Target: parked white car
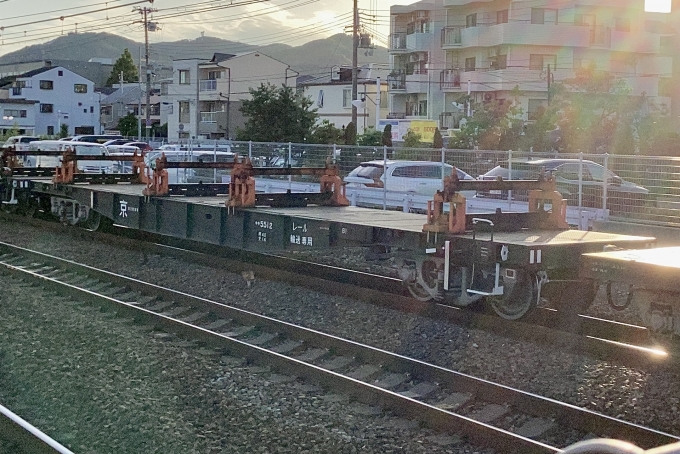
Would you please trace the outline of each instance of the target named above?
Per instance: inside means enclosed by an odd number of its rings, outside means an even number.
[[[75,151],[76,155],[105,156],[109,155],[107,148],[100,144],[85,142],[75,142],[56,140],[44,140],[42,141],[34,141],[29,144],[29,151],[53,151],[64,152],[66,148],[70,148]],[[78,161],[78,167],[81,172],[90,173],[115,173],[116,164],[114,161],[102,160],[94,160],[92,161]],[[25,157],[24,164],[27,167],[56,167],[61,165],[61,156],[50,156],[30,155]]]
[[[24,151],[29,149],[29,143],[35,141],[39,141],[41,138],[34,136],[10,136],[2,146],[6,148],[11,147],[15,147],[16,151]]]
[[[452,176],[453,166],[449,164],[444,164],[442,173],[442,162],[397,160],[375,160],[362,163],[348,174],[344,179],[348,188],[385,188],[389,191],[393,191],[426,195],[432,195],[443,188],[442,180],[444,176]],[[459,180],[473,180],[474,178],[460,169],[456,169]],[[473,190],[469,196],[475,195]]]

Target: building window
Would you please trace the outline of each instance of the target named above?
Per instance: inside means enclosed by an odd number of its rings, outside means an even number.
[[[190,105],[189,101],[180,101],[179,104],[179,122],[182,123],[190,123]]]
[[[39,87],[44,90],[52,90],[53,88],[53,81],[49,80],[40,80]]]
[[[59,77],[63,76],[63,70],[58,70],[58,76],[61,76]]]
[[[475,27],[477,24],[477,15],[478,14],[474,13],[466,16],[466,27]]]
[[[615,21],[615,29],[616,31],[625,32],[630,32],[630,19],[626,18],[616,18]]]
[[[222,72],[220,71],[209,71],[208,74],[208,79],[211,80],[221,79]]]
[[[343,91],[343,108],[351,108],[352,106],[351,101],[352,103],[352,89],[350,88],[344,88]]]
[[[535,8],[531,8],[531,24],[558,24],[558,10],[556,9]]]
[[[50,136],[54,135],[54,126],[47,126],[47,135],[51,135]]]
[[[3,112],[3,116],[5,116],[17,118],[26,118],[27,114],[27,110],[9,109],[4,109]]]
[[[556,55],[542,54],[530,54],[530,70],[538,70],[542,71],[547,70],[547,66],[550,65],[551,69],[554,70],[556,69]]]
[[[40,104],[40,112],[43,113],[53,113],[53,104]]]
[[[476,65],[476,57],[470,57],[465,59],[465,71],[475,71]]]
[[[497,16],[496,23],[499,24],[504,23],[508,23],[508,10],[507,9],[503,10],[497,11]]]
[[[74,92],[77,93],[87,93],[87,85],[85,84],[74,84]]]
[[[490,69],[493,70],[502,69],[506,69],[507,67],[507,56],[508,55],[504,54],[503,55],[499,55],[490,58]]]
[[[92,106],[90,106],[90,113],[94,113],[94,107]]]
[[[594,15],[586,14],[578,14],[574,16],[574,25],[579,26],[588,26],[593,27],[596,23],[596,19]]]
[[[178,74],[179,76],[179,84],[190,84],[190,75],[189,70],[179,70]]]

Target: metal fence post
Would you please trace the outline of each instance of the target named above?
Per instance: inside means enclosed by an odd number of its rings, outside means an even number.
[[[511,181],[513,179],[512,174],[512,150],[508,150],[508,177]],[[507,199],[509,206],[510,207],[512,203],[512,191],[508,189]]]
[[[288,162],[288,167],[292,167],[292,144],[290,141],[288,144],[288,159],[287,164]],[[292,175],[288,175],[289,188],[287,189],[292,190]]]
[[[602,207],[605,211],[607,208],[607,194],[609,175],[609,154],[605,152],[604,159],[604,171],[603,180],[602,203]]]
[[[383,166],[384,170],[383,172],[384,176],[383,193],[383,210],[386,210],[386,203],[387,181],[388,177],[387,170],[387,146],[383,144]]]
[[[252,141],[249,141],[248,145],[248,157],[251,161],[252,163]]]
[[[443,183],[445,175],[445,149],[446,148],[442,147],[440,152],[441,154],[441,170],[442,190],[443,188]]]
[[[579,209],[582,208],[583,196],[583,152],[579,152],[579,165],[578,188],[578,205]]]

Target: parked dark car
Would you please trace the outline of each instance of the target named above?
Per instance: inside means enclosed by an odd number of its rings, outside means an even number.
[[[632,182],[623,179],[600,164],[587,160],[559,158],[560,159],[544,159],[513,161],[510,167],[507,161],[502,163],[477,178],[483,180],[494,180],[498,178],[509,179],[537,179],[543,172],[553,176],[556,180],[557,189],[567,201],[568,205],[579,206],[579,187],[581,187],[581,206],[599,208],[603,208],[603,190],[606,180],[607,196],[607,207],[613,214],[620,212],[633,211],[644,205],[649,190]],[[508,195],[507,191],[477,192],[477,197],[486,197],[507,199]],[[512,197],[516,200],[527,200],[528,195],[527,191],[513,191]]]

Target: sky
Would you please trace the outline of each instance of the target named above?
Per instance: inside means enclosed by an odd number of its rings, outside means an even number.
[[[37,0],[0,0],[0,55],[15,51],[27,46],[42,43],[72,32],[107,32],[122,35],[139,42],[145,41],[139,8],[152,8],[156,10],[148,17],[158,25],[156,32],[149,33],[149,43],[188,39],[193,40],[203,35],[258,45],[281,43],[296,46],[315,39],[321,39],[340,32],[352,24],[352,1],[330,0],[155,0],[151,3],[147,0],[61,0],[48,2]],[[389,30],[389,6],[396,4],[412,4],[415,0],[358,0],[361,22],[374,37],[377,44],[386,47]],[[645,0],[646,10],[668,13],[671,0]]]

